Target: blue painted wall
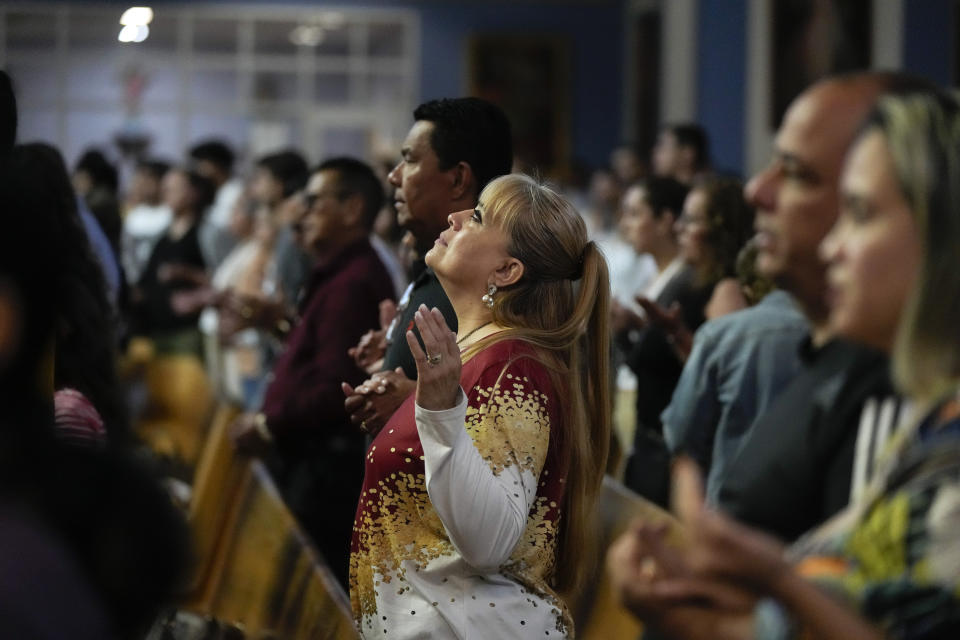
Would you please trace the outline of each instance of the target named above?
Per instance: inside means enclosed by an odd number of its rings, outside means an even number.
[[[956,0],[907,0],[904,4],[904,68],[944,85],[952,85],[954,76],[954,47],[958,45],[954,40],[957,4]]]
[[[747,0],[701,0],[698,19],[697,118],[706,129],[711,138],[713,162],[717,170],[741,173],[745,164],[744,152],[746,96],[746,44]]]
[[[421,10],[422,32],[422,66],[421,93],[424,99],[463,94],[466,88],[466,42],[471,34],[488,31],[536,34],[560,34],[570,41],[571,138],[573,155],[592,164],[605,164],[611,150],[619,143],[624,99],[622,70],[624,50],[621,2],[617,2],[591,7],[575,4],[546,7],[534,4],[478,2],[440,3],[432,2],[400,3]]]

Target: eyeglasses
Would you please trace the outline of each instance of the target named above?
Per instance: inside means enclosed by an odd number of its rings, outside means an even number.
[[[331,197],[340,201],[345,195],[342,191],[337,191],[335,192],[304,193],[303,202],[307,210],[312,210],[317,201],[326,197]]]

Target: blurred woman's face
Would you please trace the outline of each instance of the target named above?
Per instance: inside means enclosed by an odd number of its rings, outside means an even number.
[[[165,175],[162,185],[162,192],[164,204],[170,207],[173,212],[176,213],[191,209],[193,202],[193,193],[187,177],[182,171],[171,170]]]
[[[630,187],[623,199],[619,224],[621,232],[626,242],[632,246],[637,253],[646,253],[652,251],[658,238],[657,233],[657,220],[652,209],[647,200],[647,191],[642,187]]]
[[[269,171],[262,167],[257,167],[254,172],[250,185],[250,194],[252,198],[262,205],[272,207],[278,203],[283,199],[283,184]]]
[[[693,189],[686,198],[683,212],[676,224],[676,230],[681,256],[686,263],[693,265],[701,265],[708,255],[707,237],[709,230],[709,224],[707,216],[707,197],[703,189]]]
[[[921,245],[910,209],[900,190],[892,159],[882,134],[875,130],[862,138],[849,151],[841,180],[841,211],[836,224],[820,245],[820,255],[828,264],[828,301],[830,309],[829,323],[834,332],[847,338],[887,351],[891,351],[902,309],[915,283],[921,261]]]

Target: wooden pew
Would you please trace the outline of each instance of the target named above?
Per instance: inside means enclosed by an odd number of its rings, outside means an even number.
[[[249,471],[248,460],[236,454],[230,440],[230,425],[241,410],[231,405],[222,405],[216,411],[204,449],[195,474],[188,518],[193,540],[194,563],[187,589],[193,598],[202,599],[201,591],[210,581],[208,576],[212,569],[222,537],[234,523],[236,495],[245,482]]]
[[[143,378],[148,397],[148,411],[136,424],[137,433],[153,451],[170,460],[180,469],[184,480],[189,480],[200,456],[214,405],[213,391],[201,361],[194,356],[180,355],[159,355],[151,358],[143,364]]]
[[[242,627],[248,637],[270,636],[287,640],[312,639],[357,639],[347,597],[284,504],[263,463],[236,455],[229,437],[229,420],[217,416],[198,468],[189,519],[194,538],[196,565],[189,592],[182,603],[182,608]]]
[[[605,555],[610,546],[635,518],[640,518],[652,523],[668,523],[672,527],[671,538],[679,541],[679,523],[671,514],[628,489],[621,483],[608,476],[604,480],[599,503],[600,530],[598,543],[601,551],[597,563],[586,582],[590,587],[577,598],[568,600],[575,618],[577,637],[583,640],[599,640],[618,639],[633,640],[639,637],[642,630],[640,622],[616,602],[605,566]]]

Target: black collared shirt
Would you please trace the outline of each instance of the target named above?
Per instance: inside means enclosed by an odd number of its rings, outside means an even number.
[[[848,504],[856,439],[863,404],[871,397],[885,397],[893,394],[887,357],[880,352],[840,340],[832,340],[817,350],[807,340],[800,348],[804,369],[781,393],[768,410],[754,421],[739,450],[730,463],[728,473],[719,486],[718,505],[739,520],[789,541],[826,520]]]
[[[408,378],[416,380],[417,376],[416,365],[406,340],[406,331],[413,330],[421,344],[419,332],[414,325],[414,314],[421,304],[425,304],[428,308],[438,307],[451,330],[455,332],[458,327],[457,318],[446,294],[433,271],[425,267],[414,280],[407,303],[398,309],[398,318],[384,357],[384,370],[391,371],[400,365]]]

